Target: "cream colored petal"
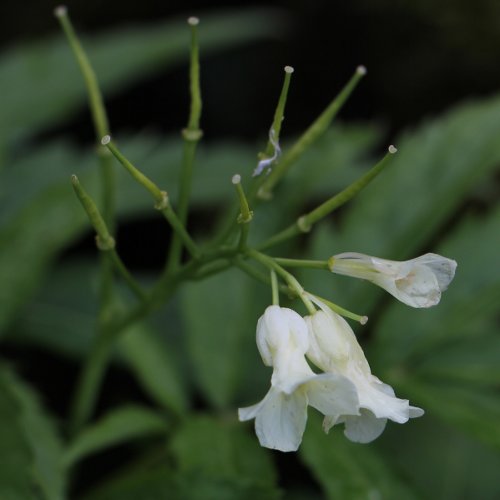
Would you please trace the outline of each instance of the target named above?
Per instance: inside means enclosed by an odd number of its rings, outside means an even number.
[[[304,391],[298,390],[290,395],[286,395],[272,387],[256,415],[255,424],[255,430],[261,446],[285,452],[292,451],[296,451],[300,445],[307,420],[307,399]]]
[[[359,402],[356,388],[352,382],[345,377],[334,374],[321,374],[314,377],[305,384],[309,401],[309,405],[315,408],[323,414],[336,418],[341,415],[359,415]]]
[[[345,426],[344,433],[347,438],[351,441],[359,443],[368,443],[374,440],[380,436],[384,430],[388,419],[375,417],[369,410],[363,409],[362,408],[360,416],[347,416],[344,418]]]

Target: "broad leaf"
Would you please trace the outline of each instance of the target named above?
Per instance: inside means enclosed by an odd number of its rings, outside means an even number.
[[[300,450],[300,456],[322,487],[327,497],[333,500],[345,498],[355,500],[364,500],[368,498],[381,498],[389,500],[417,499],[417,496],[398,474],[396,470],[388,466],[382,457],[378,455],[372,446],[363,444],[357,444],[349,442],[340,429],[334,428],[329,435],[324,435],[319,418],[312,418],[308,425]]]
[[[62,463],[62,445],[54,423],[41,407],[35,394],[29,387],[18,379],[6,367],[0,367],[0,409],[1,421],[0,426],[3,430],[0,437],[3,458],[0,470],[0,495],[2,499],[23,499],[39,498],[33,491],[39,490],[44,500],[61,500],[64,496],[65,484],[66,480]]]

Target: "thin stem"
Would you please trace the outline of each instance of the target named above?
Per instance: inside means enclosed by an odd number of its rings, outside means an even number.
[[[110,136],[107,135],[101,138],[101,144],[106,147],[112,154],[125,168],[133,178],[147,190],[150,192],[156,203],[156,208],[163,208],[168,202],[166,191],[161,191],[158,186],[145,175],[125,157],[112,141]]]
[[[173,229],[175,234],[177,235],[188,251],[193,258],[197,259],[201,256],[201,252],[196,244],[192,239],[186,230],[184,226],[170,205],[160,210]]]
[[[114,266],[130,289],[139,300],[144,300],[146,297],[146,293],[133,277],[126,267],[114,248],[109,252],[110,254],[110,258]]]
[[[283,242],[298,235],[309,232],[314,224],[328,215],[347,202],[360,192],[364,188],[388,165],[391,158],[398,151],[395,147],[391,145],[383,159],[365,174],[342,191],[325,202],[310,212],[301,216],[291,225],[262,243],[256,247],[260,250],[266,249]]]
[[[352,312],[334,303],[316,295],[310,294],[312,295],[332,309],[335,312],[340,315],[354,320],[358,322],[362,325],[366,324],[368,320],[368,317],[364,315],[359,315]]]
[[[98,144],[102,136],[109,134],[109,127],[101,92],[100,91],[95,73],[70,21],[66,7],[60,6],[55,9],[54,13],[58,20],[67,38],[81,71],[85,82],[89,97],[91,111]]]
[[[309,127],[296,142],[288,152],[283,156],[281,161],[276,165],[271,173],[262,183],[259,190],[259,196],[263,198],[269,198],[274,187],[285,174],[293,163],[325,132],[336,115],[342,107],[361,79],[366,74],[366,70],[363,66],[359,66],[352,77],[339,94],[329,105],[323,112]]]
[[[272,290],[272,301],[273,305],[278,305],[279,307],[279,295],[278,282],[276,272],[273,268],[270,271]]]
[[[187,126],[182,132],[184,141],[182,167],[179,188],[178,214],[179,219],[183,226],[186,226],[188,215],[189,201],[191,193],[192,179],[195,156],[197,144],[203,135],[200,129],[200,120],[202,108],[202,103],[200,87],[200,77],[199,50],[197,36],[197,26],[199,23],[199,19],[195,17],[189,17],[188,22],[191,29],[190,76],[190,114]],[[170,271],[176,268],[180,262],[183,241],[178,234],[174,234],[172,240],[167,267]]]
[[[288,284],[302,301],[310,313],[313,314],[316,310],[314,306],[306,294],[303,288],[295,277],[284,269],[272,258],[253,249],[247,249],[247,255],[259,262],[265,265],[268,269],[276,271]]]
[[[238,246],[239,250],[243,251],[246,247],[249,229],[249,224],[253,217],[253,213],[250,209],[245,193],[241,184],[241,176],[237,174],[232,177],[232,182],[236,189],[240,204],[240,213],[237,219],[241,229],[240,238]]]
[[[249,264],[241,257],[236,257],[233,261],[234,265],[235,265],[249,276],[263,283],[268,285],[272,285],[269,275],[260,271],[253,266]],[[282,284],[278,284],[278,288],[281,293],[289,297],[294,293],[290,288]]]
[[[294,267],[309,268],[326,270],[330,270],[328,263],[328,261],[310,260],[293,259],[272,257],[277,263],[286,267]]]

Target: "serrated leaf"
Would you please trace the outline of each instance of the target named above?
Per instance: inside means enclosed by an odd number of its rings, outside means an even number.
[[[161,436],[167,429],[167,423],[163,416],[148,408],[130,405],[111,411],[96,422],[90,425],[80,432],[69,446],[64,455],[64,462],[67,466],[71,466],[91,454],[122,443],[155,435]]]
[[[2,418],[0,428],[4,430],[0,439],[3,459],[0,468],[0,498],[5,499],[30,499],[41,498],[34,493],[37,489],[44,500],[60,500],[64,498],[65,482],[64,469],[62,465],[62,445],[54,423],[42,409],[34,392],[8,369],[2,366],[0,370],[0,411]],[[11,444],[16,449],[11,449]]]
[[[193,476],[198,475],[211,478],[228,479],[232,480],[241,479],[242,484],[268,486],[276,485],[276,473],[269,454],[261,447],[253,436],[247,433],[245,427],[237,421],[222,420],[207,416],[195,416],[184,421],[170,443],[170,448],[180,471]]]
[[[351,500],[364,500],[368,498],[380,498],[391,500],[416,499],[418,497],[395,471],[388,467],[383,457],[379,455],[371,445],[352,443],[347,440],[339,428],[332,430],[328,436],[322,432],[320,418],[313,418],[308,424],[299,453],[301,458],[321,485],[327,497],[333,500],[345,498]]]
[[[0,120],[0,134],[9,136],[32,133],[33,128],[46,126],[67,116],[87,100],[83,81],[66,40],[60,36],[54,39],[14,47],[0,58],[0,94],[3,98]],[[158,71],[163,70],[189,57],[189,30],[184,19],[137,27],[122,28],[114,32],[90,37],[83,36],[82,41],[94,68],[105,96],[130,86]],[[282,22],[276,11],[256,8],[205,14],[199,28],[199,36],[203,54],[274,35]],[[74,19],[75,23],[78,27],[78,19]]]
[[[166,347],[152,331],[144,325],[137,325],[127,330],[126,334],[122,336],[119,342],[120,351],[126,362],[148,394],[157,402],[165,408],[178,414],[182,414],[186,411],[188,404],[185,386],[176,368],[172,354],[167,351]]]

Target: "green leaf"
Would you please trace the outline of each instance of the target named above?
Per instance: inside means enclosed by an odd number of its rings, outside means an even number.
[[[197,475],[181,474],[174,474],[166,468],[147,471],[141,471],[137,473],[130,473],[109,482],[97,490],[88,495],[84,496],[84,500],[194,500],[276,500],[281,497],[278,491],[268,486],[252,485],[245,484],[241,479],[230,480]]]
[[[1,499],[32,499],[41,497],[33,493],[38,489],[45,500],[61,500],[64,496],[65,483],[64,470],[62,464],[62,446],[54,423],[42,409],[34,392],[5,367],[0,367],[0,430],[0,440],[3,458],[0,464],[0,495]]]
[[[474,342],[478,347],[470,352],[468,363],[481,363],[481,356],[474,359],[474,352],[481,350],[487,364],[488,355],[488,346],[498,349],[498,343],[493,340],[481,347],[483,341],[493,328],[500,298],[500,275],[491,270],[498,256],[497,249],[500,245],[500,205],[486,216],[466,218],[444,244],[437,249],[438,253],[454,258],[458,263],[455,279],[444,293],[440,305],[428,310],[409,310],[403,306],[394,302],[390,306],[378,325],[375,341],[377,359],[380,365],[389,365],[397,362],[411,364],[412,368],[417,368],[420,362],[426,362],[428,356],[439,356],[447,359],[449,348],[454,349],[458,342]],[[404,336],[400,333],[404,324]]]
[[[185,388],[174,362],[173,356],[166,348],[165,344],[145,325],[141,324],[128,329],[125,335],[121,337],[119,344],[120,351],[126,362],[134,373],[142,386],[153,399],[165,408],[179,414],[183,414],[188,406]]]
[[[496,498],[498,491],[498,470],[500,470],[500,454],[427,414],[422,418],[416,419],[405,425],[390,424],[381,438],[377,442],[389,466],[399,469],[415,484],[419,487],[420,498],[447,500],[464,500],[472,498],[491,499]]]
[[[175,434],[170,444],[170,448],[180,471],[191,476],[200,475],[209,478],[239,480],[242,484],[268,486],[274,486],[276,482],[276,473],[269,453],[264,449],[260,447],[254,436],[246,432],[245,426],[235,420],[217,419],[207,416],[195,416],[184,421],[181,427]]]
[[[500,403],[497,388],[489,390],[469,385],[445,383],[433,380],[432,382],[413,379],[404,383],[405,390],[416,398],[423,407],[427,408],[429,412],[469,433],[485,443],[500,450]]]
[[[348,441],[339,429],[335,429],[328,435],[324,435],[319,418],[313,418],[308,424],[300,450],[300,456],[302,460],[309,468],[324,490],[327,498],[334,499],[364,500],[368,498],[380,498],[390,500],[417,499],[416,495],[398,474],[396,470],[391,469],[371,445],[352,443]]]
[[[198,385],[211,404],[219,408],[228,407],[234,395],[242,374],[243,337],[253,338],[256,318],[252,317],[251,304],[251,291],[237,270],[231,270],[199,282],[186,285],[182,290],[182,300],[181,305],[186,329],[188,348],[192,363],[193,372]]]
[[[99,420],[83,430],[68,447],[64,455],[64,461],[67,466],[71,466],[89,455],[107,448],[145,437],[165,434],[167,427],[165,419],[155,411],[143,407],[130,405],[111,411]]]
[[[0,94],[3,98],[0,120],[0,134],[9,136],[32,133],[34,128],[46,126],[68,116],[86,102],[86,93],[82,78],[65,39],[60,36],[52,40],[17,46],[6,52],[0,60]],[[105,95],[118,92],[157,72],[189,58],[189,30],[184,19],[141,27],[125,28],[97,36],[83,37],[82,42],[93,66]],[[199,37],[203,55],[226,47],[230,48],[276,34],[283,18],[270,9],[243,9],[204,15],[199,28]],[[73,20],[78,28],[78,19]]]
[[[500,97],[496,97],[478,102],[461,105],[441,118],[424,125],[410,135],[406,134],[396,142],[399,150],[392,163],[383,174],[376,179],[354,201],[342,221],[342,230],[336,236],[335,253],[354,251],[392,259],[410,258],[427,246],[432,238],[440,234],[440,230],[469,194],[491,175],[497,167],[500,160],[500,145],[497,134],[497,125],[500,119]],[[365,304],[366,312],[373,307],[380,294],[364,293],[368,284],[345,280],[338,283],[345,283],[344,291],[349,307],[354,307],[356,302]]]

